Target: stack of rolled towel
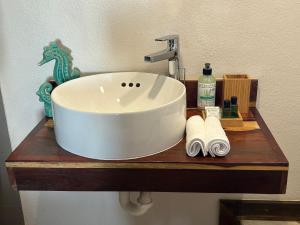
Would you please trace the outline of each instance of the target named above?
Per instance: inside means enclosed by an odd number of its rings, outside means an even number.
[[[192,116],[187,120],[186,127],[186,151],[189,156],[194,157],[200,154],[200,151],[204,157],[209,154],[213,157],[218,156],[224,156],[228,154],[230,150],[230,144],[225,132],[224,131],[218,118],[212,116],[206,117],[205,121],[199,116]]]

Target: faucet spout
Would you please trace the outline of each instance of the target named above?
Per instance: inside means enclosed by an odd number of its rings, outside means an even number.
[[[166,49],[155,53],[150,54],[145,56],[144,59],[145,62],[149,62],[151,63],[164,60],[174,58],[176,56],[176,52],[177,51],[173,50]]]
[[[167,48],[164,50],[154,53],[144,56],[144,60],[145,62],[149,62],[151,63],[164,60],[168,60],[169,62],[169,76],[174,78],[176,79],[180,79],[179,68],[179,41],[178,43],[179,38],[178,35],[168,35],[163,37],[155,39],[155,41],[166,41],[167,43]]]

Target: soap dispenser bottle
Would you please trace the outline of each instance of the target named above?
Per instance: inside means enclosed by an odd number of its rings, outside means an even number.
[[[197,104],[198,108],[203,109],[206,107],[204,106],[215,106],[215,100],[216,84],[216,80],[214,76],[212,74],[212,68],[210,67],[210,63],[205,63],[205,67],[203,69],[203,75],[199,77],[198,84],[198,93]]]

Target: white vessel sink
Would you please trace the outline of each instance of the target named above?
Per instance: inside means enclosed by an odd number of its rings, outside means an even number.
[[[55,134],[57,142],[64,149],[75,154],[93,159],[118,160],[137,158],[152,155],[166,150],[179,142],[182,138],[185,130],[186,114],[186,90],[184,85],[180,82],[174,79],[161,75],[147,73],[129,72],[123,72],[121,73],[109,73],[83,77],[69,81],[55,88],[51,95],[52,100]]]

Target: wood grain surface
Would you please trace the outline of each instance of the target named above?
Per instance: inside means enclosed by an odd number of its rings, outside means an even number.
[[[250,97],[250,92],[251,80],[250,80],[248,75],[244,74],[235,75],[231,74],[226,74],[224,75],[223,84],[223,98],[225,99],[229,99],[230,101],[231,96],[237,96],[239,111],[242,113],[247,113],[249,109]]]
[[[185,152],[185,139],[170,149],[161,153],[152,156],[131,160],[109,161],[89,159],[75,155],[63,149],[57,145],[53,129],[45,126],[47,119],[42,120],[8,158],[6,162],[12,185],[15,189],[22,190],[92,191],[157,191],[190,192],[213,192],[236,193],[285,193],[288,173],[288,162],[257,110],[251,107],[251,115],[257,122],[260,128],[249,131],[226,131],[231,144],[231,152],[225,157],[216,158],[206,157],[189,158]],[[188,117],[199,114],[198,109],[190,109],[186,112]]]

